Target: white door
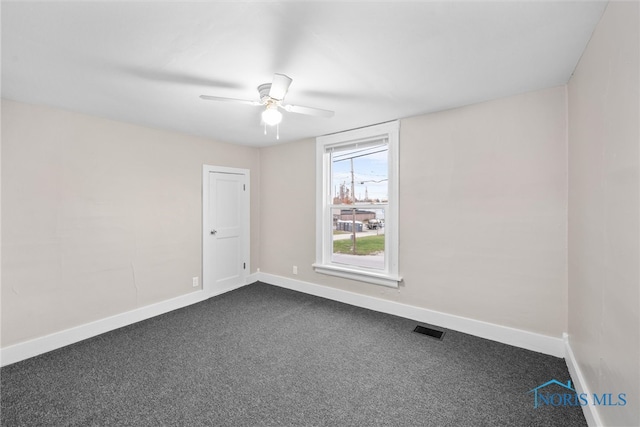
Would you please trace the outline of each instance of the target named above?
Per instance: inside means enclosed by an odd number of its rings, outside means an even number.
[[[247,181],[248,171],[227,168],[205,167],[203,181],[204,186],[203,197],[203,282],[205,291],[215,295],[244,285],[249,267],[248,246],[248,228],[249,210]]]

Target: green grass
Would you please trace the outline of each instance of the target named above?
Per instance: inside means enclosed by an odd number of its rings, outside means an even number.
[[[378,235],[376,236],[369,236],[357,238],[356,251],[356,255],[372,255],[380,253],[384,251],[384,235]],[[353,254],[353,251],[351,239],[344,240],[338,240],[333,242],[333,249],[334,253]]]

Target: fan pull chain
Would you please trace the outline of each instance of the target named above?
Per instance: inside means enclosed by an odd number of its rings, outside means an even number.
[[[276,139],[280,140],[279,139],[279,124],[277,124],[276,127]],[[268,124],[264,123],[264,135],[267,135],[267,125]]]

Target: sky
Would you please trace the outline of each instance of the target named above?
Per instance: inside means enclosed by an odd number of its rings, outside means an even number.
[[[351,164],[350,159],[353,158],[353,162],[355,189],[356,198],[360,199],[365,199],[365,189],[368,190],[368,195],[370,199],[375,199],[388,200],[388,160],[388,149],[386,145],[378,145],[365,148],[356,148],[351,150],[334,153],[332,167],[333,176],[332,189],[334,196],[339,192],[340,184],[344,182],[347,186],[347,188],[351,188]]]

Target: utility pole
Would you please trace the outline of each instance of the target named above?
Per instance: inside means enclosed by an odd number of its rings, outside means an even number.
[[[352,246],[353,254],[356,255],[356,209],[355,186],[354,173],[353,158],[350,159],[351,173],[351,193],[353,205],[352,214],[352,241],[353,245]]]

